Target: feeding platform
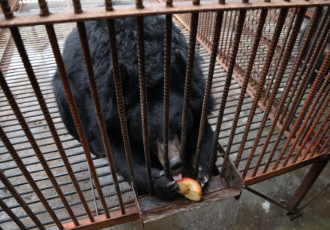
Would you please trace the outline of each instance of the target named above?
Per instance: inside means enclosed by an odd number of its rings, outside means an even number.
[[[223,178],[219,175],[218,169],[214,167],[213,175],[207,186],[203,191],[202,197],[200,201],[196,202],[189,200],[183,196],[178,198],[171,201],[165,201],[155,196],[151,197],[147,195],[137,197],[135,193],[135,199],[136,205],[139,210],[140,218],[143,225],[148,223],[154,221],[170,216],[188,211],[190,211],[230,198],[237,196],[240,194],[243,188],[243,180],[236,168],[234,166],[231,160],[230,160],[225,171]]]

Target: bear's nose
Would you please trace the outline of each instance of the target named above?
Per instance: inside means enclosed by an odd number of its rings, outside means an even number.
[[[180,169],[182,167],[182,163],[183,163],[180,157],[176,156],[177,157],[172,158],[169,163],[170,163],[170,167],[171,171],[175,171]]]

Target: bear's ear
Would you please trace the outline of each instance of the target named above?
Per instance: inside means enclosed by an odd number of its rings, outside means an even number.
[[[186,69],[187,61],[185,56],[181,50],[176,49],[176,50],[173,51],[173,58],[172,67],[174,71],[178,71],[181,74],[185,75]]]
[[[126,66],[119,62],[120,78],[121,76],[122,89],[124,93],[129,86],[129,79],[127,70]],[[111,66],[110,70],[110,74],[114,77],[113,72],[113,66]],[[113,79],[114,81],[114,78]]]

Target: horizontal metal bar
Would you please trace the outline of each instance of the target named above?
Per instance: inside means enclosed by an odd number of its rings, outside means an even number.
[[[259,1],[252,1],[248,3],[244,3],[240,0],[227,0],[226,4],[222,5],[217,2],[203,2],[199,5],[192,5],[191,2],[176,2],[172,7],[168,7],[163,3],[146,4],[143,9],[137,9],[134,5],[126,6],[114,6],[114,11],[107,11],[103,8],[85,9],[82,13],[76,14],[72,11],[64,11],[51,13],[49,16],[41,16],[35,13],[31,14],[29,13],[17,14],[10,19],[7,19],[3,16],[0,17],[0,28],[4,28],[16,26],[27,26],[54,23],[59,23],[92,20],[126,17],[131,17],[146,16],[164,14],[174,14],[211,11],[226,10],[239,10],[244,9],[249,10],[253,9],[274,8],[289,8],[307,6],[305,7],[322,6],[330,5],[330,3],[323,0],[308,1],[302,0],[293,0],[289,2],[281,0],[272,0],[271,2]]]
[[[75,227],[72,223],[64,224],[65,229],[80,230],[101,229],[106,228],[117,225],[132,221],[138,220],[140,217],[138,211],[135,207],[132,207],[125,209],[126,214],[122,215],[121,215],[119,211],[113,212],[110,213],[112,218],[111,219],[107,219],[105,215],[100,216],[95,218],[96,221],[92,223],[87,219],[81,220],[79,221],[80,225],[81,226]]]
[[[41,223],[45,226],[47,226],[52,225],[47,229],[52,230],[57,228],[53,226],[53,221],[46,221]],[[126,208],[128,208],[131,207],[134,203],[134,199],[130,199],[130,200],[124,202],[125,205],[130,206]],[[109,205],[108,208],[110,210],[116,211],[115,209],[119,208],[117,204],[114,205]],[[69,220],[70,218],[69,216],[65,216],[59,219],[63,222]],[[77,213],[76,216],[79,217],[86,217],[86,214],[84,213]],[[34,229],[37,227],[34,225],[29,225],[31,226],[27,226],[27,229]],[[92,213],[96,213],[96,211],[95,209],[92,209],[91,211]],[[99,208],[96,210],[101,210]]]
[[[326,160],[326,159],[330,158],[330,155],[328,154],[326,155],[319,155],[317,156],[301,162],[293,164],[290,163],[289,166],[283,167],[281,167],[281,163],[277,170],[272,171],[264,174],[263,175],[258,175],[259,174],[258,172],[256,177],[250,178],[252,172],[247,174],[247,176],[244,182],[245,186],[249,186],[269,179],[295,170],[303,167],[318,161]],[[262,173],[262,169],[261,171],[260,173]]]

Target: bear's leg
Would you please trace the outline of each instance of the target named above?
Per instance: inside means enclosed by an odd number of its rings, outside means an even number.
[[[143,148],[132,145],[131,144],[132,165],[133,163],[134,176],[138,191],[149,192],[148,185],[147,175],[144,157]],[[165,178],[159,169],[155,168],[151,168],[152,182],[155,194],[159,197],[167,200],[172,199],[178,195],[178,186],[176,186],[174,181],[170,181],[169,179]],[[116,169],[116,172],[123,176],[130,184],[130,177],[124,148],[123,141],[117,139],[116,141],[110,139],[111,148]]]
[[[197,180],[200,184],[202,188],[207,184],[210,179],[209,165],[213,142],[214,134],[209,123],[207,122],[206,121],[205,128],[204,137],[202,141],[202,145],[199,164],[199,170]],[[189,132],[190,134],[188,137],[187,143],[197,143],[198,139],[199,129],[200,128],[196,126]],[[196,149],[197,145],[192,148],[190,145],[190,149],[187,145],[188,152],[192,154],[191,158],[193,167],[195,166],[196,153]]]

